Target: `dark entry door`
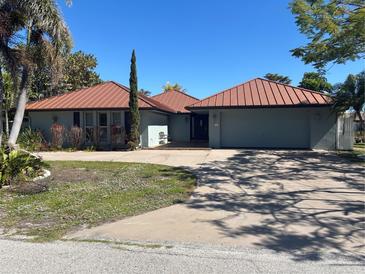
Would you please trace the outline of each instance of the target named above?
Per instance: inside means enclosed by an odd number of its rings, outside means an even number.
[[[191,129],[192,135],[192,139],[197,140],[208,140],[208,125],[209,127],[208,117],[210,116],[206,115],[194,115],[193,114],[191,123],[192,131]]]

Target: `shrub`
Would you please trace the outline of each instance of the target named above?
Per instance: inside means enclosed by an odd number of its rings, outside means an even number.
[[[51,133],[51,144],[53,148],[57,148],[58,149],[62,148],[64,141],[65,137],[64,132],[65,134],[65,130],[64,126],[56,122],[54,123],[53,123],[50,129]]]
[[[355,131],[355,137],[354,135],[355,143],[365,143],[365,130],[362,131],[358,130],[360,131]]]
[[[82,134],[83,132],[81,128],[76,126],[72,126],[69,132],[69,138],[71,146],[75,149],[79,149],[82,143],[82,138],[83,140]]]
[[[41,132],[40,131],[36,131],[29,128],[25,128],[20,134],[18,138],[18,143],[22,149],[24,149],[28,151],[39,151],[41,148],[44,142],[43,136]]]
[[[46,165],[40,158],[27,152],[19,150],[13,150],[9,152],[1,148],[0,153],[0,188],[4,185],[9,185],[13,183],[20,182],[29,182],[34,178],[40,175]]]

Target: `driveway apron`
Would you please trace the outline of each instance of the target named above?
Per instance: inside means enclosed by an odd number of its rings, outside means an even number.
[[[183,167],[195,173],[198,178],[198,186],[192,196],[187,202],[84,230],[67,235],[67,239],[157,242],[170,242],[239,246],[263,248],[290,254],[299,260],[306,259],[319,260],[323,254],[339,254],[353,258],[364,258],[364,166],[353,164],[338,157],[335,153],[308,151],[263,150],[222,150],[164,151],[153,150],[133,152],[108,152],[42,153],[45,160],[104,160],[157,163]]]

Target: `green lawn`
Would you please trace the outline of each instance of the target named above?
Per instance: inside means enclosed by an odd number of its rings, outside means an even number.
[[[192,174],[182,169],[160,165],[129,163],[103,162],[58,161],[49,163],[52,175],[46,182],[47,191],[34,194],[24,194],[24,190],[11,191],[7,189],[0,189],[0,227],[4,229],[6,233],[27,235],[38,241],[58,239],[70,231],[99,224],[129,216],[136,215],[149,211],[168,206],[186,200],[195,186],[196,180]]]

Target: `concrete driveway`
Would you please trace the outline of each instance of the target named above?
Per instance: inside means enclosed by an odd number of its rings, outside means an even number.
[[[234,150],[205,150],[201,151],[160,151],[112,152],[48,153],[43,155],[45,159],[111,160],[117,161],[148,162],[182,166],[191,170],[198,175],[199,185],[190,200],[183,204],[176,205],[89,229],[81,230],[66,237],[72,239],[91,239],[125,241],[175,242],[210,244],[219,244],[263,248],[290,254],[297,260],[305,259],[320,260],[323,254],[339,254],[355,258],[364,258],[365,235],[364,228],[364,166],[356,165],[346,161],[331,153],[304,151]]]

